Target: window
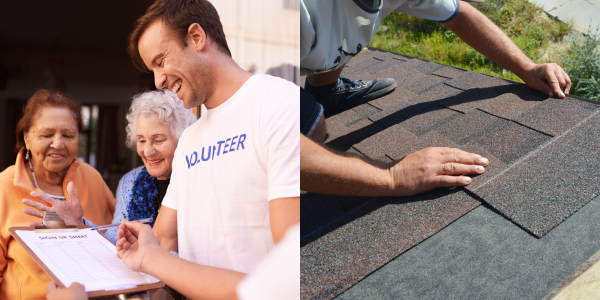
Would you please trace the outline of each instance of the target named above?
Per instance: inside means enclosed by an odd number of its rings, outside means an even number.
[[[97,165],[97,156],[96,158],[97,143],[98,121],[99,109],[98,105],[94,105],[88,106],[82,106],[82,113],[83,129],[79,137],[79,144],[77,158],[81,161],[86,162],[96,169]]]

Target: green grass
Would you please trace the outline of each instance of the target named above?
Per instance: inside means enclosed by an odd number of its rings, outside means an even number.
[[[382,21],[381,25],[389,27],[388,32],[379,31],[372,40],[370,46],[444,64],[516,81],[523,82],[520,78],[484,56],[460,40],[455,34],[438,23],[395,12],[393,12]],[[571,30],[571,25],[543,17],[542,9],[526,1],[520,0],[487,0],[483,3],[476,3],[472,4],[505,32],[526,55],[535,62],[539,62],[550,40],[559,40]]]

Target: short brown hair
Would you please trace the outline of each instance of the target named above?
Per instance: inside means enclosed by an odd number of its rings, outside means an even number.
[[[228,47],[223,29],[218,13],[212,4],[206,0],[156,0],[156,2],[149,7],[144,15],[135,22],[133,30],[129,35],[127,51],[131,57],[134,64],[137,68],[143,71],[148,71],[139,53],[138,45],[140,37],[150,24],[156,20],[161,19],[175,34],[180,40],[183,46],[187,47],[186,39],[189,26],[195,23],[199,24],[210,38],[216,43],[219,50],[231,57],[231,53]]]
[[[66,108],[70,110],[77,124],[78,133],[81,133],[83,127],[81,111],[82,106],[80,102],[74,99],[71,95],[64,93],[52,91],[45,89],[40,89],[28,100],[23,110],[23,116],[19,121],[16,128],[16,137],[17,143],[14,151],[18,152],[21,148],[25,147],[24,133],[29,131],[35,121],[34,119],[41,109],[49,107],[58,108]]]

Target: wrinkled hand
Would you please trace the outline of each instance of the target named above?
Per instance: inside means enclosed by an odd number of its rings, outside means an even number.
[[[526,74],[524,80],[528,87],[541,91],[551,97],[556,96],[560,98],[565,98],[565,94],[568,94],[571,87],[571,82],[570,78],[564,70],[558,65],[554,63],[546,63],[544,64],[538,64],[534,65],[528,70],[526,70]]]
[[[58,289],[56,284],[52,280],[46,287],[46,300],[84,300],[88,299],[85,289],[84,285],[80,284],[76,282],[72,283],[68,288]]]
[[[60,217],[64,220],[66,225],[83,225],[83,209],[76,195],[73,183],[69,182],[67,186],[67,192],[69,195],[69,200],[67,201],[56,200],[49,196],[35,191],[31,192],[30,195],[51,205],[50,207],[38,202],[26,198],[21,201],[25,204],[35,209],[25,208],[24,207],[23,212],[29,215],[42,218],[45,211],[56,211]],[[39,226],[43,223],[33,222],[29,226]]]
[[[117,235],[117,241],[116,248],[118,252],[118,255],[131,270],[138,271],[143,271],[144,259],[146,259],[149,253],[155,253],[162,250],[159,245],[150,226],[142,223],[123,219],[120,226]]]
[[[444,187],[463,186],[471,183],[471,178],[463,175],[474,174],[482,174],[486,169],[482,166],[486,166],[490,163],[486,158],[454,148],[440,147],[426,148],[410,154],[401,160],[394,163],[390,169],[395,195],[404,196],[409,196],[425,192],[440,187]]]

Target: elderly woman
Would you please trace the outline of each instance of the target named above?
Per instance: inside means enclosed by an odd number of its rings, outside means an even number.
[[[156,90],[135,95],[127,117],[129,123],[126,128],[127,134],[126,145],[130,148],[136,147],[138,155],[142,158],[144,165],[134,169],[123,176],[119,183],[117,191],[117,202],[116,211],[112,223],[120,223],[121,219],[134,220],[152,217],[155,220],[170,181],[173,158],[178,141],[185,128],[186,128],[197,120],[191,109],[185,109],[182,101],[177,98],[175,94],[167,90]],[[116,244],[118,228],[111,228],[105,234],[112,242]]]
[[[24,206],[23,201],[36,208],[48,208],[41,199],[66,203],[66,207],[80,207],[86,213],[70,219],[69,225],[83,224],[82,215],[92,222],[103,224],[112,221],[115,204],[115,198],[98,172],[92,167],[75,159],[78,148],[79,133],[82,129],[81,104],[69,95],[41,89],[35,93],[26,104],[23,116],[18,123],[16,133],[18,154],[15,164],[0,173],[0,240],[0,299],[45,299],[45,287],[51,280],[17,241],[12,238],[8,230],[10,227],[25,225],[38,220],[35,213]],[[32,215],[21,213],[27,209]],[[28,197],[35,200],[22,200]]]
[[[139,94],[134,97],[127,118],[129,123],[126,128],[127,134],[126,145],[130,148],[136,146],[138,155],[142,158],[144,165],[130,171],[121,178],[116,194],[116,210],[111,223],[120,223],[122,219],[133,220],[148,218],[156,218],[170,180],[174,153],[180,136],[187,127],[197,120],[191,109],[185,109],[182,101],[177,98],[175,94],[167,90],[157,90]],[[61,207],[59,213],[67,221],[75,223],[82,218],[83,210],[76,203],[67,208]],[[118,227],[105,231],[105,236],[116,244]],[[97,223],[86,219],[86,225],[94,226],[108,223]],[[51,210],[45,207],[34,207],[40,210]],[[36,213],[42,215],[41,211]]]

